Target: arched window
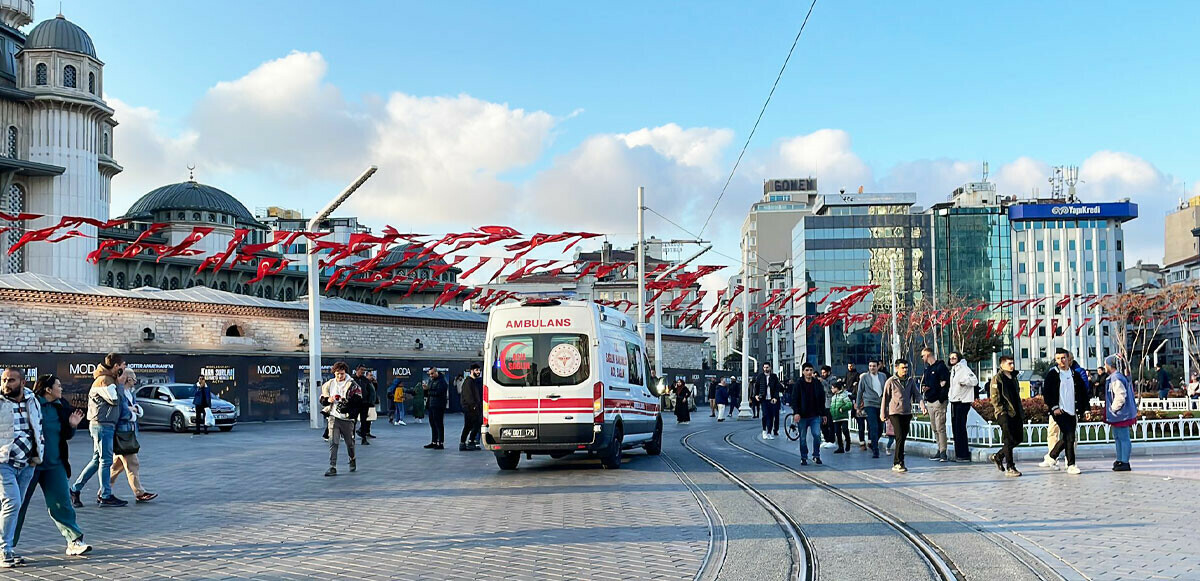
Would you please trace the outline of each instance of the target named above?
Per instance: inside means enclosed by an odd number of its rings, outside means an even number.
[[[7,133],[7,150],[9,158],[16,159],[19,153],[19,130],[14,126],[9,126]]]
[[[208,221],[214,223],[216,222],[216,215],[213,213],[209,213],[208,216]]]
[[[35,73],[35,83],[40,86],[47,85],[48,81],[48,70],[46,64],[42,63],[36,64]]]
[[[179,288],[180,282],[178,278],[173,276],[170,280],[170,290],[175,290]]]
[[[198,212],[194,212],[192,218],[193,221],[195,221],[199,222],[201,219],[201,214]]]
[[[94,95],[96,93],[95,86],[95,76],[93,72],[89,72],[88,79],[88,89],[89,93]]]
[[[135,282],[135,288],[139,288],[143,286],[143,282],[142,275],[138,274],[139,275],[136,275],[134,280]]]
[[[285,294],[285,300],[288,301],[292,301],[295,299],[294,290],[290,287],[286,289]]]
[[[237,284],[234,289],[235,294],[243,294],[243,288],[241,284]]]
[[[186,216],[185,212],[178,212],[177,217],[177,219],[181,220],[185,220]]]
[[[63,78],[64,86],[71,88],[77,88],[77,72],[75,67],[71,65],[65,65],[63,73]]]
[[[257,288],[255,293],[258,298],[262,298],[263,296],[263,290],[261,286],[257,287]]]
[[[163,290],[169,289],[169,282],[168,278],[164,277],[162,280],[161,286],[159,288]]]
[[[116,287],[119,289],[126,289],[125,272],[118,272],[116,278]]]
[[[224,291],[228,291],[228,287],[227,282],[223,281],[219,283],[219,290]]]
[[[220,222],[223,224],[227,224],[227,216],[223,214],[220,217]]]
[[[243,333],[238,325],[231,325],[226,329],[225,336],[230,337],[242,337]]]
[[[106,274],[104,286],[112,287],[114,284],[114,273],[110,271]]]
[[[274,298],[273,293],[273,289],[271,285],[266,285],[263,297],[270,299]]]
[[[26,208],[26,200],[25,191],[20,184],[12,184],[9,189],[8,198],[0,207],[4,207],[8,213],[18,214],[24,212]],[[6,224],[12,228],[0,237],[0,241],[6,241],[4,249],[8,248],[19,241],[23,233],[24,222],[15,222]],[[13,253],[7,255],[7,273],[14,274],[24,271],[24,248]],[[0,250],[1,255],[4,250]]]
[[[111,155],[109,148],[109,136],[107,132],[102,134],[102,140],[101,153],[105,155]]]

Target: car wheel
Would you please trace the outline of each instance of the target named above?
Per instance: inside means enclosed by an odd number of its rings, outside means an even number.
[[[170,427],[173,432],[180,433],[185,432],[187,428],[186,427],[185,420],[183,414],[179,412],[174,412],[171,417],[170,422]]]
[[[622,428],[618,426],[605,456],[601,458],[601,463],[604,469],[619,469],[621,465],[623,442],[623,435]]]
[[[495,455],[498,465],[501,470],[516,470],[520,460],[520,452],[496,452]]]
[[[661,418],[659,418],[656,423],[655,431],[651,440],[644,445],[644,448],[647,454],[652,456],[659,455],[662,449],[662,433],[663,427]]]
[[[234,426],[219,426],[219,430],[222,432],[228,432],[232,430]]]

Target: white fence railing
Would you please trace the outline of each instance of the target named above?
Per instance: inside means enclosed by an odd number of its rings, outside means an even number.
[[[1191,411],[1200,410],[1200,399],[1182,398],[1170,398],[1166,399],[1150,398],[1143,398],[1138,401],[1138,410],[1144,410],[1167,411]],[[1096,398],[1092,398],[1089,405],[1103,407],[1105,404],[1104,400]]]
[[[1148,442],[1194,440],[1200,439],[1200,418],[1179,418],[1175,419],[1151,420],[1141,420],[1131,428],[1131,438],[1132,442]],[[1079,423],[1077,430],[1077,444],[1097,444],[1113,442],[1111,428],[1107,424],[1095,422]],[[1001,445],[1001,431],[999,426],[989,425],[968,425],[968,439],[972,446],[997,447]],[[1049,424],[1028,424],[1023,427],[1024,431],[1023,446],[1046,446]],[[931,423],[923,420],[912,420],[908,439],[923,442],[935,442]]]

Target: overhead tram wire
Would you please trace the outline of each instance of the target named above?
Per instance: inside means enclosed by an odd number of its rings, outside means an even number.
[[[768,95],[746,140],[724,185],[701,229],[700,234],[705,231],[728,188],[761,121],[794,51],[812,13],[817,0],[813,0],[799,29]]]

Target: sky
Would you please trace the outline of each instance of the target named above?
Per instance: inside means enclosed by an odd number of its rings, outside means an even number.
[[[527,233],[584,230],[606,233],[617,246],[634,242],[636,187],[647,187],[647,204],[695,235],[712,208],[799,28],[809,4],[776,2],[440,2],[276,0],[194,2],[63,0],[63,14],[89,33],[105,66],[104,95],[116,112],[115,157],[126,169],[113,180],[113,215],[118,215],[146,191],[187,178],[187,165],[197,165],[196,179],[232,193],[252,210],[274,204],[314,212],[371,163],[380,170],[340,211],[374,225],[430,233],[464,231],[485,224],[512,225]],[[941,200],[957,185],[978,179],[985,160],[1002,194],[1046,193],[1052,165],[1081,165],[1079,195],[1085,202],[1130,198],[1140,204],[1141,217],[1127,226],[1127,263],[1162,261],[1162,218],[1183,197],[1198,194],[1200,55],[1193,42],[1200,4],[1186,2],[1118,3],[835,2],[819,0],[764,118],[705,235],[717,244],[708,263],[731,263],[738,254],[738,230],[764,179],[814,176],[823,190],[916,191],[922,206]],[[668,239],[691,236],[652,215],[648,232]],[[57,3],[42,0],[35,20],[53,17]]]

